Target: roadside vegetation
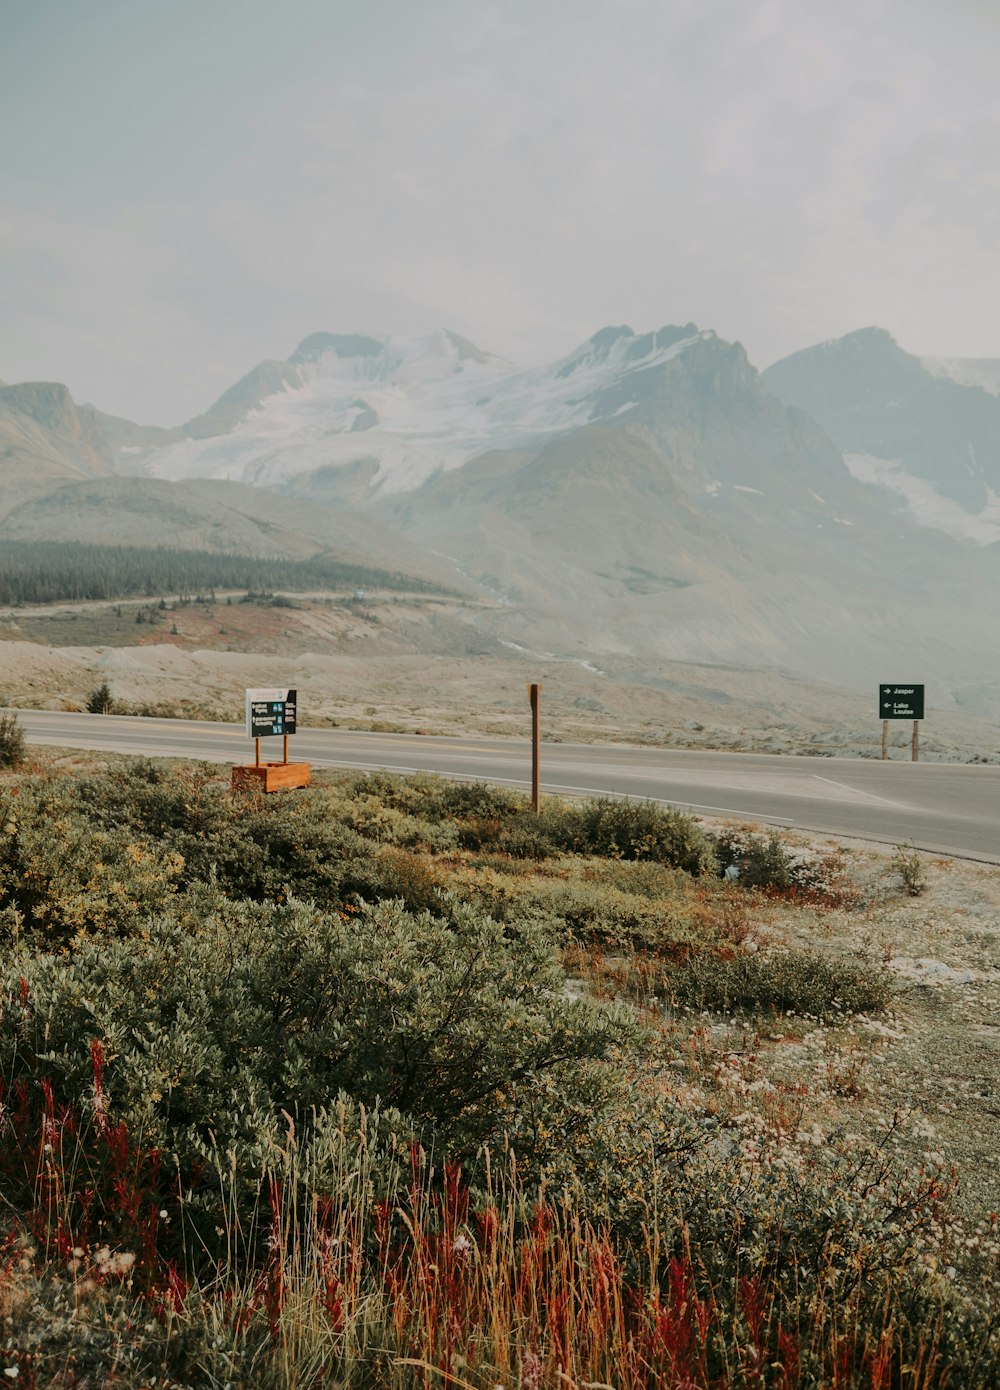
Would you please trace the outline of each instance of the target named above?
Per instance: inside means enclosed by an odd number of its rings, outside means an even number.
[[[4,1206],[0,1293],[0,1375],[30,1387],[474,1387],[756,1388],[989,1387],[1000,1383],[1000,1336],[993,1313],[997,1252],[986,1229],[969,1245],[943,1158],[908,1162],[901,1111],[848,1124],[864,1100],[863,1061],[843,1043],[847,1024],[891,1035],[896,1001],[893,977],[872,954],[846,949],[822,924],[870,912],[871,889],[854,881],[843,855],[804,852],[775,836],[707,832],[682,813],[626,801],[545,802],[538,817],[516,792],[428,777],[331,775],[304,793],[232,799],[216,771],[133,760],[71,776],[37,767],[0,780],[0,1197]],[[768,1078],[760,1063],[769,1039],[789,1040],[809,1058],[808,1080]],[[816,927],[801,943],[781,928],[790,920]]]

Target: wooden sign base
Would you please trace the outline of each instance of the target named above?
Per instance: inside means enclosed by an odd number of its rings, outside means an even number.
[[[281,790],[308,787],[310,783],[310,764],[298,762],[282,762],[272,763],[263,762],[253,765],[237,765],[232,768],[231,787],[232,792],[254,789],[269,793]]]

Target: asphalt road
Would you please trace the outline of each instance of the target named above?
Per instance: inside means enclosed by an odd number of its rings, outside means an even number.
[[[907,842],[924,849],[1000,863],[1000,768],[992,766],[762,755],[558,743],[542,745],[542,790],[572,794],[611,794],[658,800],[701,815],[739,818],[890,843]],[[305,728],[290,740],[290,757],[317,767],[381,768],[397,772],[424,771],[526,787],[530,778],[530,741],[430,737]],[[30,743],[121,753],[235,763],[253,761],[253,745],[240,725],[24,710],[17,713]],[[280,759],[280,740],[264,740],[265,754]]]

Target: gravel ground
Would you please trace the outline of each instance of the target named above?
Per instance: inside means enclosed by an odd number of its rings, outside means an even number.
[[[872,970],[887,967],[894,981],[894,1002],[885,1014],[826,1023],[799,1018],[709,1020],[705,1017],[677,1019],[689,1043],[686,1082],[694,1105],[714,1097],[733,1137],[780,1158],[783,1144],[833,1143],[848,1150],[884,1133],[886,1148],[913,1172],[938,1170],[958,1181],[953,1207],[958,1219],[949,1243],[949,1275],[1000,1295],[1000,916],[1000,868],[958,860],[798,835],[782,837],[809,855],[834,855],[857,894],[856,902],[844,907],[798,906],[761,899],[754,904],[751,944],[763,949],[806,947],[870,960]],[[920,891],[910,896],[898,867],[902,859]]]

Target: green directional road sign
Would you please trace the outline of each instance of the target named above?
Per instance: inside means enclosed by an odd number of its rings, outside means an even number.
[[[245,690],[246,737],[274,736],[294,734],[296,730],[296,690],[285,688],[260,688]]]
[[[924,685],[920,684],[881,684],[879,688],[879,719],[924,720]]]

